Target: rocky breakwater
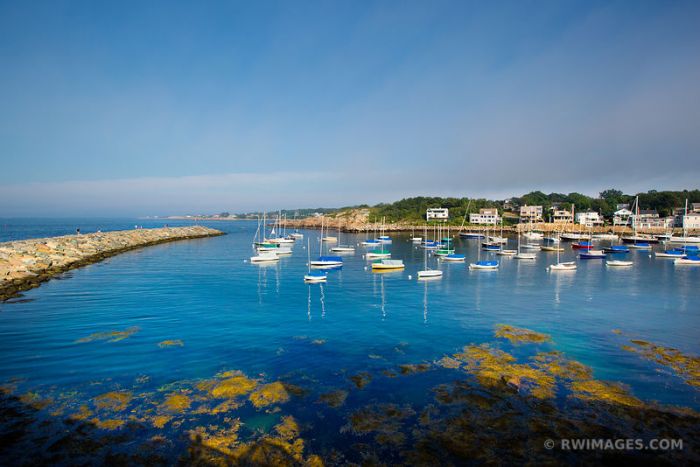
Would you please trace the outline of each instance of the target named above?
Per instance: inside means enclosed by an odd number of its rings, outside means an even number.
[[[142,229],[97,233],[15,241],[0,243],[0,302],[18,295],[21,292],[35,287],[54,276],[68,270],[97,262],[125,251],[166,242],[224,235],[222,231],[200,226],[189,226],[170,228]]]

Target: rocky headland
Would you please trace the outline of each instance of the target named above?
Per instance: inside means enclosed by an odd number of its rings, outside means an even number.
[[[24,240],[0,243],[0,301],[4,301],[17,295],[21,292],[38,286],[43,282],[62,272],[96,262],[125,251],[167,242],[223,235],[221,231],[201,226],[127,230]]]

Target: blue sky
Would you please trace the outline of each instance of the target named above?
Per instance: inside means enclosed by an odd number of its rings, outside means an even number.
[[[533,190],[594,193],[610,187],[634,190],[698,188],[700,167],[700,2],[662,1],[562,1],[410,1],[162,2],[0,1],[0,215],[142,215],[344,205],[388,201],[414,195],[507,197]]]

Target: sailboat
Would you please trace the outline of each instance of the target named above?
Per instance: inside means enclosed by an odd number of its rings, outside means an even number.
[[[522,253],[521,248],[521,235],[519,231],[518,233],[518,247],[517,254],[513,256],[515,259],[530,260],[535,260],[536,258],[536,254],[532,253]]]
[[[606,262],[606,266],[611,267],[630,267],[634,265],[634,261],[614,260],[607,260]]]
[[[331,252],[340,253],[354,253],[355,249],[354,247],[348,244],[349,245],[343,245],[339,244],[329,249]],[[338,221],[338,241],[340,241],[341,237],[340,221],[339,223]]]
[[[559,245],[561,245],[561,241],[559,237],[560,233],[558,235],[553,237],[548,237],[545,239],[549,243],[546,245],[542,245],[540,250],[551,252],[555,251],[559,252],[560,251],[564,251],[564,248]]]
[[[480,259],[480,255],[481,249],[477,249],[478,255],[476,263],[469,263],[469,270],[496,270],[499,266],[499,262],[495,260],[489,260],[483,261]]]
[[[471,199],[470,199],[464,215],[463,221],[458,234],[460,238],[471,239],[479,239],[484,238],[483,234],[479,232],[473,232],[470,230],[466,231],[462,231],[463,228],[466,221],[466,219],[469,214],[469,208],[471,203]]]
[[[434,253],[434,255],[443,257],[454,254],[456,252],[452,246],[452,239],[448,237],[441,238],[438,248]],[[438,226],[438,239],[441,235],[441,230]]]
[[[433,270],[428,267],[427,258],[427,248],[424,251],[424,270],[418,271],[417,276],[418,274],[418,279],[425,279],[430,278],[441,277],[444,273],[440,270]],[[427,238],[427,226],[426,224],[425,235]]]
[[[295,224],[295,231],[288,236],[296,240],[297,239],[303,239],[304,235],[298,231],[298,228],[296,228],[296,220],[298,213],[299,212],[295,211],[293,220]]]
[[[631,248],[646,249],[650,249],[649,244],[660,242],[657,238],[651,235],[642,234],[638,234],[637,229],[639,221],[639,197],[637,196],[634,203],[635,215],[633,219],[633,235],[629,236],[622,236],[621,239],[624,243],[629,244],[642,245]]]
[[[304,281],[308,283],[315,282],[326,282],[327,278],[327,272],[318,270],[311,270],[310,249],[310,239],[308,239],[307,249],[308,267],[308,272],[304,276]]]
[[[309,261],[310,266],[317,268],[335,268],[342,267],[343,263],[342,257],[338,256],[323,256],[323,232],[324,226],[322,218],[321,234],[319,244],[320,255],[318,259],[314,261]]]
[[[369,247],[378,247],[381,243],[379,240],[375,239],[370,239],[368,238],[369,234],[369,229],[367,233],[368,234],[366,240],[360,243],[364,246]],[[374,229],[376,235],[376,220],[375,218]]]
[[[412,227],[412,235],[411,239],[412,243],[417,244],[421,243],[423,239],[420,237],[416,237],[415,234],[415,227]]]
[[[688,208],[688,200],[686,197],[684,214],[683,221],[683,236],[681,237],[672,236],[668,239],[670,243],[681,243],[685,244],[690,243],[700,243],[700,237],[696,236],[688,236],[688,232],[687,228],[686,223]]]
[[[569,271],[576,270],[577,266],[575,262],[571,261],[572,262],[560,262],[560,253],[563,249],[559,248],[561,249],[557,249],[557,263],[549,266],[547,269],[551,271]]]

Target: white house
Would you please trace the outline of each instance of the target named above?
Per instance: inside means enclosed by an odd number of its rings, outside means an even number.
[[[674,221],[675,227],[679,227],[693,230],[700,229],[700,213],[690,212],[686,215],[681,214],[675,216]]]
[[[552,223],[573,223],[573,217],[571,212],[567,210],[553,210],[552,215]]]
[[[633,214],[628,208],[622,208],[614,212],[613,223],[615,225],[627,225],[630,223],[630,219]]]
[[[542,221],[543,207],[541,206],[529,206],[525,205],[520,208],[520,222],[535,222]]]
[[[500,221],[500,217],[496,208],[483,208],[485,209],[480,209],[479,213],[471,213],[469,219],[470,224],[492,225],[497,225]]]
[[[638,229],[655,228],[667,228],[673,226],[673,217],[667,218],[661,218],[656,210],[640,210],[638,215],[634,214],[630,216],[630,221],[632,226]]]
[[[429,220],[433,219],[446,220],[449,218],[449,213],[448,208],[429,208],[426,212],[426,219]]]
[[[589,211],[587,212],[580,212],[576,214],[576,222],[579,224],[587,226],[585,227],[590,227],[603,225],[603,220],[598,212]]]

